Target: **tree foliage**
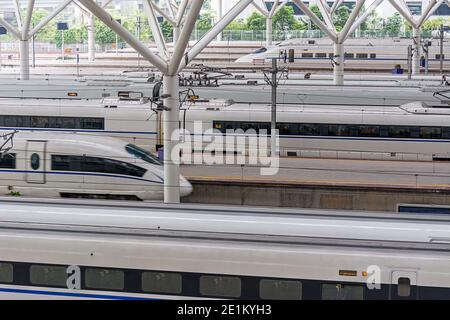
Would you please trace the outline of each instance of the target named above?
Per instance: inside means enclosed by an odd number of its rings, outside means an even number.
[[[393,16],[387,18],[385,22],[385,28],[384,26],[385,31],[392,35],[395,35],[399,33],[401,29],[403,22],[403,20],[400,14],[401,13],[396,12]]]
[[[254,30],[256,31],[265,30],[266,26],[266,19],[263,15],[258,12],[254,11],[247,19],[246,23],[247,27],[247,30]]]
[[[196,22],[196,29],[201,30],[209,30],[213,27],[213,23],[215,18],[215,15],[210,11],[204,12],[206,13],[201,14]]]
[[[273,19],[274,30],[276,31],[291,30],[300,30],[305,29],[305,26],[303,22],[298,19],[294,16],[294,9],[290,6],[285,5],[282,9],[280,9],[275,15]]]
[[[333,22],[337,31],[341,31],[344,27],[350,15],[350,11],[347,6],[345,6],[343,5],[338,8],[333,16]]]

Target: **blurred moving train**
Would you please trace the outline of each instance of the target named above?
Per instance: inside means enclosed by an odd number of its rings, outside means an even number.
[[[344,51],[345,67],[349,69],[365,68],[374,70],[379,69],[393,69],[398,63],[402,68],[407,69],[407,59],[408,46],[412,44],[412,39],[395,39],[350,38],[345,42]],[[236,63],[247,63],[258,64],[263,63],[269,59],[277,58],[282,61],[300,63],[305,63],[311,66],[322,66],[329,68],[334,59],[333,43],[328,39],[294,39],[282,42],[272,47],[262,47],[250,54],[244,56],[236,60]],[[429,64],[429,68],[438,70],[440,62],[440,45],[439,40],[435,39],[426,40],[428,45]],[[444,42],[444,69],[450,68],[450,57],[445,55],[450,51],[450,42]],[[422,52],[423,57],[425,57],[424,49],[423,47]]]
[[[163,165],[159,160],[147,151],[139,147],[116,138],[91,136],[70,133],[28,132],[22,132],[10,133],[10,139],[3,148],[7,148],[0,158],[0,193],[35,197],[97,198],[127,200],[163,200],[164,174]],[[182,197],[192,192],[192,186],[184,177],[180,176],[180,190]]]
[[[415,102],[398,107],[388,106],[305,105],[279,105],[277,111],[277,122],[280,138],[279,148],[281,156],[304,157],[372,159],[384,160],[416,160],[425,161],[450,159],[450,108],[433,107],[421,102]],[[97,136],[116,137],[150,151],[156,151],[162,144],[162,113],[157,111],[148,98],[131,99],[107,98],[101,101],[26,99],[0,99],[0,129],[45,132],[69,132]],[[239,137],[248,137],[257,133],[270,133],[270,105],[260,104],[243,104],[235,103],[231,100],[197,100],[186,102],[180,109],[180,129],[188,130],[183,137],[183,141],[187,141],[187,135],[213,138],[227,134],[237,141]],[[218,151],[226,149],[218,141],[223,139],[213,139],[214,145]],[[195,122],[202,124],[202,133],[195,132],[194,127]],[[201,147],[212,144],[205,139]],[[246,152],[252,152],[248,145],[243,147]],[[213,133],[205,131],[215,129]]]
[[[450,215],[435,216],[315,210],[298,210],[187,205],[137,204],[118,203],[113,206],[103,201],[58,199],[46,200],[0,198],[0,299],[171,299],[192,298],[316,300],[381,300],[450,299]]]

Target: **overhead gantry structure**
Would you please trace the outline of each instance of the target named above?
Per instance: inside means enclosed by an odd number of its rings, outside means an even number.
[[[415,75],[420,73],[421,42],[421,29],[423,25],[434,13],[441,5],[445,3],[450,6],[448,0],[430,0],[428,4],[423,12],[421,16],[415,17],[414,16],[407,5],[404,0],[388,0],[391,4],[404,18],[411,26],[413,30],[413,55],[412,74]]]

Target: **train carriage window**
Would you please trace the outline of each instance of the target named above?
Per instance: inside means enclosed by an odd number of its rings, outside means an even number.
[[[49,128],[50,126],[50,124],[49,117],[39,116],[32,116],[31,119],[30,127],[37,128]]]
[[[435,58],[436,56],[436,60],[440,60],[441,59],[441,55],[440,54],[436,54]],[[445,55],[443,55],[443,59],[445,59]]]
[[[356,56],[356,58],[361,59],[366,59],[368,58],[368,54],[366,53],[357,53]]]
[[[0,156],[0,168],[13,169],[17,168],[16,167],[16,154],[14,153],[7,153]]]
[[[389,136],[393,138],[410,138],[411,136],[411,131],[409,127],[396,126],[392,126],[389,130]]]
[[[239,122],[238,122],[229,121],[225,122],[225,130],[235,130],[239,128],[240,128],[240,126]]]
[[[55,119],[58,125],[58,128],[70,129],[72,128],[74,129],[81,128],[75,124],[79,123],[79,121],[78,120],[77,122],[75,118],[63,117],[59,117]]]
[[[442,139],[450,139],[450,127],[443,127],[442,130]]]
[[[205,296],[228,297],[237,298],[241,296],[241,281],[238,277],[215,276],[200,276],[200,291],[201,295]]]
[[[33,265],[32,265],[30,268],[30,282],[35,285],[55,286],[62,287],[66,287],[67,275],[67,271],[66,267],[58,266]]]
[[[44,128],[78,129],[89,129],[104,130],[105,126],[105,122],[103,118],[94,118],[72,117],[56,117],[32,116],[10,115],[0,115],[0,126],[11,127],[21,127]]]
[[[442,133],[442,129],[438,127],[421,127],[420,130],[420,138],[427,139],[441,139]]]
[[[363,296],[364,290],[363,286],[357,285],[330,284],[322,284],[322,300],[363,300]]]
[[[326,124],[322,124],[318,125],[319,129],[318,128],[319,132],[319,135],[322,136],[328,136],[329,134],[329,126]]]
[[[345,59],[354,59],[354,54],[352,53],[345,53],[344,56]]]
[[[82,156],[78,156],[56,155],[52,155],[51,158],[51,170],[60,171],[82,171],[82,166],[83,158]]]
[[[271,133],[271,124],[267,122],[266,122],[259,123],[259,127],[258,125],[259,130],[258,132],[262,133],[260,134],[265,133],[261,130],[265,130],[266,135]]]
[[[15,116],[15,127],[29,127],[30,125],[31,117],[27,116]],[[11,122],[13,122],[12,119]]]
[[[304,52],[303,54],[302,52],[302,57],[305,58],[313,58],[313,53],[309,52]]]
[[[176,294],[180,294],[182,290],[182,279],[181,275],[176,273],[156,272],[143,272],[142,277],[142,290],[148,292],[163,293]]]
[[[5,115],[4,117],[3,115],[3,125],[7,127],[17,127],[18,120],[17,122],[18,117],[14,116]]]
[[[380,126],[380,137],[387,137],[385,138],[389,137],[390,132],[390,128],[387,126]]]
[[[84,118],[80,119],[81,123],[80,124],[80,128],[85,129],[90,129],[103,130],[104,128],[104,119],[98,118]]]
[[[317,58],[326,58],[327,56],[327,54],[325,53],[316,53],[315,56]]]
[[[12,283],[13,281],[13,265],[8,263],[0,263],[0,283]]]
[[[346,129],[348,133],[348,136],[353,137],[358,137],[359,135],[359,126],[355,125],[347,125],[347,129]]]
[[[299,125],[295,123],[278,123],[277,126],[278,131],[279,129],[279,134],[282,135],[298,135],[299,133]]]
[[[376,59],[377,57],[376,53],[371,53],[370,55],[370,59]]]
[[[311,136],[316,136],[320,135],[320,133],[319,126],[315,124],[300,124],[299,127],[299,133],[300,135]]]
[[[87,268],[85,272],[85,281],[86,287],[94,289],[120,290],[124,290],[124,272],[119,270],[105,269],[99,269]]]
[[[361,137],[379,137],[380,135],[380,127],[378,126],[359,126],[359,130],[358,135]]]
[[[242,122],[240,123],[240,127],[245,133],[248,130],[255,130],[257,133],[259,129],[258,127],[258,123],[246,122]]]
[[[330,136],[349,136],[349,126],[345,125],[329,125],[328,129],[329,135]]]
[[[284,280],[268,280],[264,279],[260,281],[259,289],[260,291],[260,299],[281,300],[302,300],[302,284],[300,281]]]
[[[409,297],[411,294],[411,280],[408,278],[404,278],[404,277],[398,279],[398,296],[401,297]]]

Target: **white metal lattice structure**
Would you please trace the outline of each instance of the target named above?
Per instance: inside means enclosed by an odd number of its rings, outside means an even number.
[[[273,18],[290,0],[275,0],[272,7],[270,11],[267,8],[264,0],[254,0],[252,3],[255,8],[266,18],[266,40],[267,46],[271,46],[273,42]]]
[[[82,5],[77,1],[74,1],[73,4],[77,6],[80,11],[88,18],[87,28],[88,40],[88,61],[92,62],[95,61],[95,30],[94,15],[90,12]],[[112,1],[113,0],[107,0],[100,4],[102,8],[104,8],[108,6]]]
[[[30,76],[29,47],[29,40],[46,25],[51,20],[55,17],[70,4],[74,0],[64,0],[57,5],[52,12],[33,28],[31,28],[31,20],[33,11],[35,4],[35,0],[28,0],[25,17],[22,17],[22,10],[21,3],[17,0],[12,0],[15,8],[15,13],[17,21],[17,26],[14,26],[1,17],[0,18],[0,24],[6,28],[10,34],[20,40],[20,78],[23,80],[28,80]]]
[[[370,13],[374,11],[384,0],[375,0],[364,13],[360,15],[366,1],[367,0],[358,0],[355,5],[343,29],[339,33],[336,29],[332,20],[332,13],[336,11],[342,1],[335,0],[331,8],[326,1],[319,1],[318,4],[324,19],[325,23],[320,20],[302,0],[292,0],[323,32],[327,34],[334,43],[334,85],[344,85],[344,43],[349,36],[363,23]]]

